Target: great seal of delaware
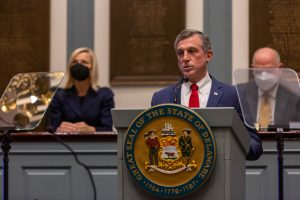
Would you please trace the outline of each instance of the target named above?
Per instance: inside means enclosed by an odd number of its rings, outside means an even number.
[[[132,122],[127,131],[124,143],[124,157],[127,168],[133,179],[145,190],[153,195],[163,198],[175,198],[185,196],[195,191],[200,189],[209,178],[213,171],[216,159],[216,144],[211,129],[202,117],[194,111],[186,107],[175,104],[163,104],[149,108],[139,114]]]

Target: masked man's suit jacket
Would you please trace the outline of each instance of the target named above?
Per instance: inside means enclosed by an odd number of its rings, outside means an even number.
[[[300,121],[300,99],[299,95],[295,94],[296,93],[290,91],[289,89],[282,85],[278,85],[278,89],[276,95],[274,117],[274,124],[277,125],[287,125],[291,121]],[[250,82],[238,85],[238,91],[242,100],[241,101],[243,107],[243,98],[245,98],[249,105],[249,109],[253,119],[257,119],[258,94],[258,88],[255,82],[253,81]]]
[[[235,87],[226,84],[218,81],[212,78],[212,85],[210,93],[207,104],[207,107],[234,107],[242,119],[243,118],[239,101],[237,93]],[[152,106],[165,103],[176,103],[181,104],[180,98],[181,84],[175,84],[159,91],[154,93],[151,104]],[[247,160],[255,160],[259,158],[263,151],[261,141],[255,130],[247,127],[251,138],[250,148],[249,152],[247,156]]]

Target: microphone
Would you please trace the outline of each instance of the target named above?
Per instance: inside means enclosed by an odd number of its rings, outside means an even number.
[[[182,84],[188,82],[188,78],[184,77],[181,78],[181,79],[177,84],[174,90],[174,99],[173,103],[176,104],[178,104],[177,95],[178,91],[177,93],[178,88],[182,86]]]

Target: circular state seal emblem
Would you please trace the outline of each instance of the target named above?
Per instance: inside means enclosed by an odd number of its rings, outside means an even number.
[[[129,172],[133,178],[143,189],[156,196],[164,198],[175,198],[185,196],[201,188],[209,178],[213,170],[216,158],[216,148],[215,141],[210,128],[204,120],[195,112],[186,107],[175,104],[161,104],[144,111],[136,117],[129,127],[125,138],[124,149],[124,159]]]

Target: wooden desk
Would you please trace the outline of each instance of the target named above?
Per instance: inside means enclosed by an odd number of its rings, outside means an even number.
[[[278,199],[278,174],[277,151],[276,134],[277,133],[273,132],[262,131],[258,133],[262,140],[264,152],[260,159],[256,161],[247,161],[246,166],[246,200],[271,200]],[[300,170],[300,131],[292,131],[288,132],[284,132],[284,148],[283,153],[284,161],[283,159],[284,182],[284,191],[285,199],[293,200],[294,199],[299,199],[298,189],[299,191],[300,178],[299,174]]]
[[[117,133],[115,132],[98,132],[78,133],[62,133],[56,132],[58,133],[40,132],[18,132],[14,133],[11,133],[12,139],[14,141],[44,141],[55,140],[55,137],[52,135],[55,134],[61,138],[62,139],[68,141],[76,141],[76,140],[80,141],[85,140],[83,141],[90,140],[113,140],[117,141]]]
[[[294,130],[292,131],[287,131],[283,132],[284,141],[285,140],[292,141],[290,140],[299,141],[300,139],[300,130]],[[266,141],[272,140],[276,141],[276,132],[274,131],[259,131],[258,134],[262,140],[268,140]]]
[[[12,138],[11,149],[9,153],[9,199],[31,199],[56,200],[70,199],[74,200],[93,199],[92,185],[87,172],[83,167],[77,164],[72,154],[63,145],[56,141],[52,134],[45,132],[24,132],[20,133],[12,133]],[[95,133],[83,133],[85,134],[73,133],[68,134],[62,133],[57,133],[72,149],[76,154],[81,162],[87,165],[91,172],[95,182],[97,191],[98,199],[117,199],[117,189],[118,185],[117,176],[117,134],[114,132],[97,132]]]
[[[25,133],[12,133],[12,146],[9,156],[9,169],[10,199],[41,199],[45,200],[62,199],[82,200],[83,199],[92,199],[92,186],[85,170],[75,162],[73,157],[67,149],[55,140],[55,138],[50,133],[42,132],[27,132]],[[73,133],[69,134],[57,133],[77,154],[80,160],[86,164],[91,170],[96,184],[98,199],[112,200],[117,199],[118,184],[117,173],[117,134],[114,132],[97,132],[83,134]],[[246,165],[246,200],[258,199],[259,200],[270,200],[277,199],[277,164],[276,141],[274,140],[275,132],[260,132],[259,134],[263,141],[264,153],[260,159],[256,161],[249,161]],[[285,189],[286,199],[298,199],[298,186],[300,183],[299,173],[300,169],[300,132],[286,134],[284,154]]]

